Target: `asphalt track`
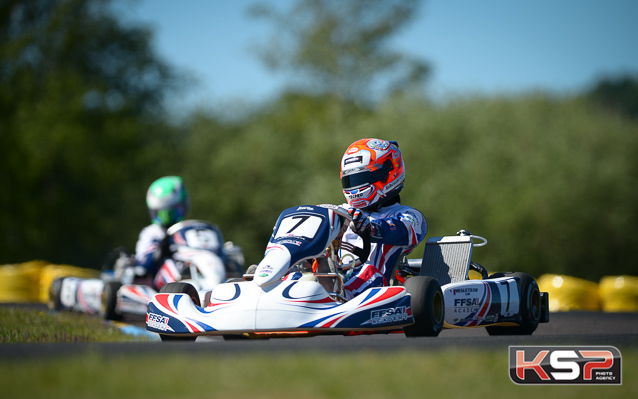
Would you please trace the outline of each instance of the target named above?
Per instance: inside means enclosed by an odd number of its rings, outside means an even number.
[[[169,353],[219,355],[265,352],[284,353],[314,352],[321,353],[373,352],[390,352],[400,350],[418,350],[431,351],[453,348],[476,348],[490,350],[506,350],[509,345],[580,345],[613,346],[620,348],[638,348],[638,313],[568,312],[550,314],[550,323],[541,324],[532,336],[489,336],[484,328],[457,330],[445,330],[437,337],[407,338],[402,334],[365,335],[348,337],[336,335],[299,338],[284,338],[237,340],[226,341],[219,337],[200,337],[194,342],[164,343],[160,342],[32,344],[8,344],[0,345],[0,360],[64,356],[83,353],[89,351],[109,355],[124,355]],[[139,319],[126,320],[133,325],[142,326],[144,322]]]

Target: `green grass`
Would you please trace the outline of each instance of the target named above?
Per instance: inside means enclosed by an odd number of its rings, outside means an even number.
[[[507,350],[451,349],[428,351],[408,351],[386,352],[364,351],[334,354],[313,352],[290,353],[220,354],[215,352],[213,343],[193,343],[202,349],[198,354],[166,354],[161,352],[161,344],[148,343],[157,349],[157,353],[148,355],[104,354],[92,351],[46,358],[4,359],[2,353],[8,342],[35,343],[121,341],[134,339],[95,317],[62,312],[54,314],[47,311],[36,311],[20,308],[0,307],[0,350],[0,393],[7,398],[184,398],[292,398],[296,399],[327,398],[490,398],[596,399],[629,398],[638,395],[638,348],[622,348],[623,386],[522,386],[514,384],[509,378]]]
[[[623,386],[519,386],[511,382],[508,375],[507,351],[462,350],[458,349],[429,352],[418,351],[389,353],[366,352],[332,355],[313,353],[291,354],[217,355],[203,344],[194,344],[202,346],[202,355],[184,355],[108,356],[94,353],[57,359],[13,361],[0,361],[0,390],[4,397],[36,398],[110,398],[114,397],[139,398],[193,398],[197,397],[218,398],[358,398],[482,398],[487,397],[544,398],[579,399],[622,398],[635,397],[637,392],[638,353],[634,350],[623,350]]]
[[[45,310],[37,310],[24,307],[0,306],[0,343],[50,343],[73,342],[108,342],[131,341],[140,339],[123,333],[116,326],[97,317],[68,312],[53,313]]]

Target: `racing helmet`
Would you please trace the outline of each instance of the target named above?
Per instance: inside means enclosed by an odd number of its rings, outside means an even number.
[[[189,195],[184,185],[181,177],[175,176],[167,176],[159,179],[153,182],[147,192],[146,201],[152,222],[161,226],[168,227],[184,219],[189,210]]]
[[[356,141],[348,147],[341,160],[341,179],[343,192],[349,206],[359,209],[371,208],[380,204],[385,200],[398,194],[404,186],[405,174],[404,162],[397,142],[371,138],[367,138]]]

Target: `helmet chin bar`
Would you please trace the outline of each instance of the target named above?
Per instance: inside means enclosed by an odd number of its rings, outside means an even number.
[[[373,186],[368,186],[372,189],[370,195],[360,196],[345,193],[348,191],[343,190],[344,195],[347,201],[349,206],[359,209],[365,209],[382,200],[385,195]]]

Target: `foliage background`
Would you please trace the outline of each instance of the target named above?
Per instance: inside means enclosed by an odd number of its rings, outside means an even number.
[[[152,31],[122,24],[109,12],[108,2],[71,0],[35,1],[3,0],[0,4],[0,181],[0,265],[36,259],[99,268],[110,249],[122,245],[133,247],[139,230],[149,222],[143,198],[151,181],[169,173],[183,176],[192,196],[192,217],[218,223],[226,238],[243,247],[248,264],[259,261],[277,216],[285,208],[301,204],[343,203],[339,180],[339,162],[345,147],[362,136],[398,140],[408,169],[403,202],[422,211],[429,222],[428,236],[450,235],[463,228],[489,239],[489,245],[474,252],[477,260],[491,270],[516,270],[538,275],[545,272],[562,273],[595,280],[607,274],[638,274],[632,245],[638,240],[638,187],[638,151],[637,76],[604,79],[579,93],[567,95],[539,92],[502,96],[467,95],[434,102],[426,95],[427,64],[405,59],[384,50],[383,43],[396,29],[388,29],[379,36],[364,36],[375,43],[368,57],[355,60],[370,66],[368,82],[400,63],[407,72],[373,101],[365,79],[347,87],[349,70],[307,61],[286,64],[294,70],[320,77],[307,87],[292,88],[263,104],[196,109],[178,120],[166,112],[167,101],[190,84],[180,72],[160,60],[151,50]],[[418,2],[396,1],[404,13],[397,24],[407,23]],[[328,43],[327,50],[352,51],[352,43]],[[299,1],[301,5],[337,7],[339,2]],[[314,43],[298,43],[300,51]],[[262,9],[258,16],[273,15]],[[317,32],[313,40],[326,38]],[[329,82],[341,82],[334,90]],[[421,256],[422,246],[412,256]]]

